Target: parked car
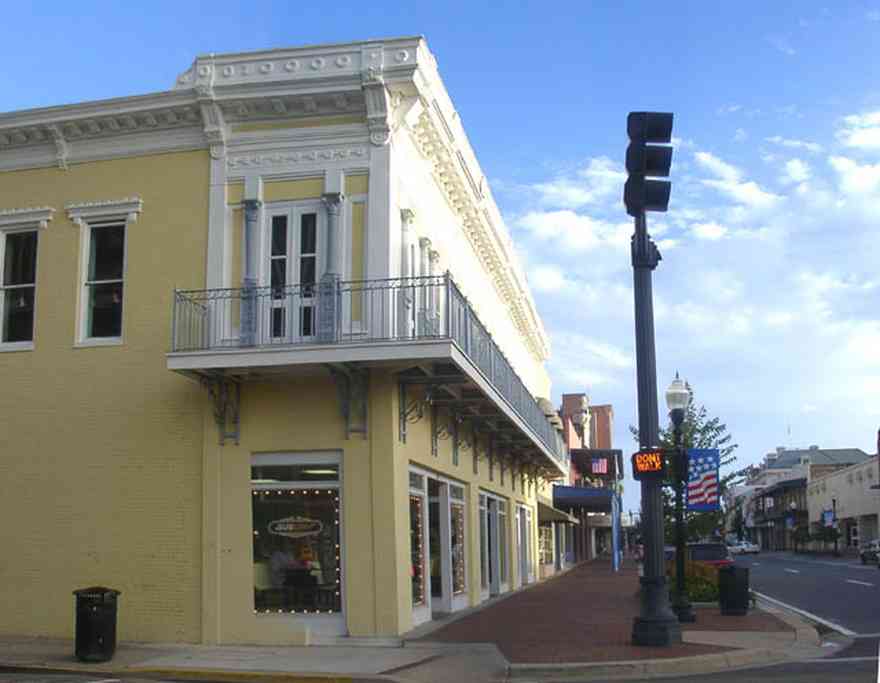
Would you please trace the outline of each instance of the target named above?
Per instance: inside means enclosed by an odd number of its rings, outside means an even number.
[[[691,561],[721,567],[733,564],[733,558],[728,548],[724,543],[718,542],[687,543],[687,556]],[[675,546],[665,546],[665,557],[667,561],[674,560],[676,553]]]
[[[876,539],[863,544],[860,549],[860,557],[863,564],[878,562],[878,558],[880,558],[880,539]]]
[[[745,554],[758,554],[760,550],[759,546],[746,540],[742,540],[729,545],[729,550],[732,555]]]
[[[727,546],[720,542],[715,543],[692,543],[688,544],[688,552],[692,561],[720,567],[728,566],[733,563],[733,558]]]

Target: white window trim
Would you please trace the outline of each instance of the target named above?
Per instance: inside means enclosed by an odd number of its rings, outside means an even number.
[[[52,220],[55,209],[51,207],[36,207],[0,210],[0,278],[4,277],[2,271],[5,260],[5,239],[8,234],[20,232],[42,231],[48,227],[48,223]],[[36,324],[37,316],[35,295],[34,310],[34,328],[31,341],[19,342],[0,342],[0,352],[33,351],[36,335]],[[0,323],[2,325],[4,300],[0,298]],[[37,273],[39,264],[39,246],[40,240],[38,234],[37,243]]]
[[[84,294],[88,273],[88,265],[91,227],[100,225],[116,223],[124,226],[126,232],[123,259],[123,292],[122,327],[124,331],[127,270],[128,236],[128,224],[136,222],[142,209],[143,203],[141,197],[128,197],[123,199],[92,202],[69,203],[65,207],[68,217],[80,230],[80,260],[77,293],[77,318],[74,348],[113,346],[123,345],[123,336],[115,337],[90,337],[86,336],[87,302]]]

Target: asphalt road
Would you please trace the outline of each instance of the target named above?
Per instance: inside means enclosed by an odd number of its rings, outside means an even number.
[[[750,585],[753,590],[797,608],[839,627],[848,635],[880,634],[880,572],[876,565],[862,565],[858,559],[836,559],[829,557],[806,557],[788,553],[762,553],[757,555],[739,556],[736,563],[750,570]]]

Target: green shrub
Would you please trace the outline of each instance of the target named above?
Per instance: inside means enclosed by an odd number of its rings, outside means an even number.
[[[685,586],[690,602],[717,602],[719,598],[719,591],[716,583],[701,577],[688,577],[685,583]]]

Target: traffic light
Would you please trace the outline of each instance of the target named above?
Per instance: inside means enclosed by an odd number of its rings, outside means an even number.
[[[627,119],[627,131],[630,141],[626,156],[626,167],[629,176],[625,184],[624,201],[629,215],[637,217],[646,211],[667,211],[671,186],[669,181],[651,179],[651,177],[669,177],[673,148],[667,145],[671,140],[673,121],[673,113],[643,112],[630,112]]]

